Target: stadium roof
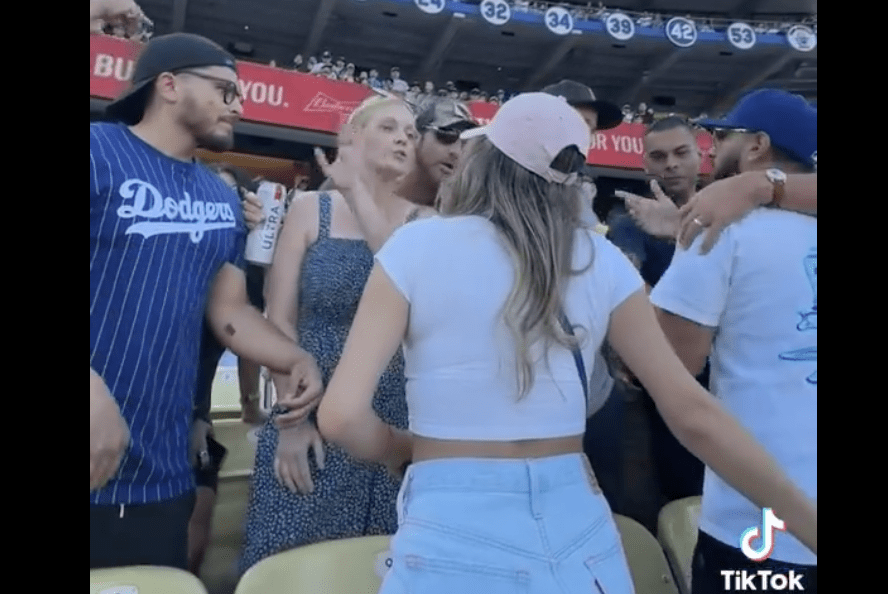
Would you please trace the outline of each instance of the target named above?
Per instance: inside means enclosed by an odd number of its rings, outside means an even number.
[[[558,36],[546,28],[541,14],[512,11],[511,21],[499,27],[488,23],[477,13],[480,0],[457,2],[450,0],[440,14],[426,14],[411,0],[140,0],[139,4],[155,24],[156,35],[180,30],[202,34],[238,52],[238,58],[265,63],[275,60],[279,66],[288,66],[296,54],[319,55],[325,49],[354,63],[358,70],[376,68],[385,76],[392,66],[398,66],[407,82],[431,80],[439,86],[450,80],[466,91],[476,86],[488,92],[532,90],[567,77],[587,83],[603,98],[636,106],[642,100],[662,111],[673,111],[695,116],[703,112],[713,115],[726,109],[742,92],[757,86],[771,86],[796,92],[816,101],[817,48],[804,53],[790,46],[784,34],[762,34],[751,49],[741,50],[731,45],[720,28],[731,20],[798,23],[816,13],[816,0],[612,0],[603,4],[609,9],[637,13],[648,11],[668,17],[689,15],[699,22],[714,18],[716,32],[698,31],[696,44],[684,49],[667,40],[662,29],[636,27],[635,37],[621,42],[607,34],[600,20],[576,21],[573,34]],[[584,9],[588,2],[574,1],[568,3]]]

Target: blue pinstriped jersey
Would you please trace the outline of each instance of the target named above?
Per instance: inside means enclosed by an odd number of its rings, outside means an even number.
[[[90,364],[104,379],[130,428],[131,441],[116,477],[100,490],[90,493],[90,504],[137,504],[168,500],[193,489],[193,471],[187,455],[198,364],[202,324],[211,281],[227,261],[243,268],[243,250],[246,232],[238,197],[220,178],[199,163],[187,163],[167,157],[134,135],[122,124],[90,124]]]

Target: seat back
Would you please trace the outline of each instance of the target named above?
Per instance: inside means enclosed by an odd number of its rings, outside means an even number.
[[[621,536],[636,594],[679,594],[666,557],[656,538],[647,531],[642,525],[628,517],[614,514],[614,518]]]
[[[90,570],[90,594],[208,594],[200,580],[192,574],[182,570],[166,567],[144,566],[125,567]]]
[[[701,497],[690,497],[668,503],[660,512],[658,519],[658,538],[664,550],[678,582],[682,594],[690,594],[692,559],[697,540],[698,533]]]
[[[385,559],[391,536],[369,536],[327,541],[294,549],[271,556],[259,562],[245,573],[238,584],[235,594],[377,594],[380,588],[385,569]]]
[[[244,532],[249,500],[250,481],[255,459],[254,429],[238,419],[213,419],[215,438],[229,450],[220,472],[209,543],[201,568],[200,577],[210,592],[233,592],[238,580],[237,563],[244,541]]]

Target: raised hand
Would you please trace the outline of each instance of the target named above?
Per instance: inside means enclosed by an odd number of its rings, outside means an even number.
[[[615,191],[616,196],[623,199],[630,215],[637,224],[648,234],[660,238],[675,239],[678,233],[680,220],[678,207],[662,190],[656,181],[651,181],[650,186],[654,195],[654,201],[622,190]]]

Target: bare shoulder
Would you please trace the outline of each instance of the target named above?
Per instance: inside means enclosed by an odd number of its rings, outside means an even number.
[[[312,242],[318,237],[320,202],[321,192],[313,191],[295,193],[286,215],[284,228],[290,228],[290,233],[294,233],[304,238],[307,244]]]

